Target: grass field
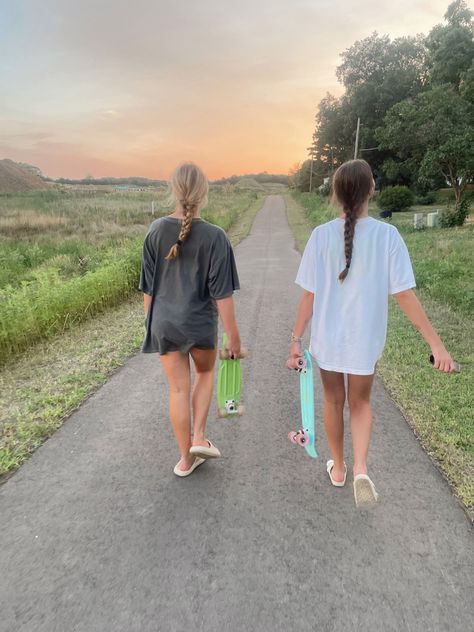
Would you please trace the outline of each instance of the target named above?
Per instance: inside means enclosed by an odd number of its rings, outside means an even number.
[[[421,337],[407,320],[392,298],[389,302],[389,327],[386,347],[378,368],[378,372],[395,401],[402,410],[422,443],[451,483],[457,495],[473,518],[474,514],[474,379],[474,281],[472,275],[474,264],[474,224],[469,224],[462,228],[413,230],[412,225],[413,212],[393,214],[393,220],[406,242],[411,256],[417,283],[417,292],[429,316],[451,353],[463,365],[460,375],[445,375],[433,370],[427,362],[429,350]],[[295,194],[287,196],[288,218],[295,236],[297,247],[302,250],[313,227],[337,216],[337,212],[316,195]],[[370,208],[371,214],[377,217],[378,209]],[[422,207],[424,212],[430,212],[429,207]]]
[[[35,342],[52,336],[123,301],[137,287],[143,237],[151,220],[171,211],[166,206],[166,191],[162,189],[126,192],[108,188],[92,190],[59,188],[49,191],[0,195],[0,357],[2,362],[31,346]],[[203,217],[227,230],[262,193],[244,188],[216,186],[211,188],[208,205],[203,213]]]
[[[141,294],[137,291],[107,310],[43,340],[28,348],[28,352],[11,356],[0,368],[0,480],[16,469],[33,451],[61,425],[65,418],[105,381],[112,371],[121,365],[132,354],[137,352],[143,336],[143,310]],[[228,227],[228,235],[234,245],[240,242],[248,233],[254,218],[261,205],[263,196],[250,191],[240,192],[228,187],[212,191],[207,217],[212,213],[220,216],[220,222]],[[126,198],[131,199],[131,206],[136,203],[137,218],[141,207],[142,223],[137,223],[140,240],[149,222],[150,199],[141,200],[128,193],[121,203],[126,204]],[[90,241],[96,239],[96,235],[90,235]],[[134,282],[136,287],[137,278],[135,273]]]

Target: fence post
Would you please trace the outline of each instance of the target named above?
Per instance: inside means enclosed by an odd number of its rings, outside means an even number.
[[[423,213],[415,213],[414,216],[414,227],[415,229],[419,229],[423,228]]]
[[[427,226],[430,227],[434,228],[439,226],[439,217],[438,212],[431,212],[433,213],[428,213],[427,218]]]

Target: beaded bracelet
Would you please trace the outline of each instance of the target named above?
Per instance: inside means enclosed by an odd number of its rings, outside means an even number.
[[[302,337],[295,336],[293,332],[291,334],[291,342],[296,342],[301,343],[303,339]]]

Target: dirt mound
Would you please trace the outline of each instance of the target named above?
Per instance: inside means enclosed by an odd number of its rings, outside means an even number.
[[[47,189],[49,185],[38,176],[31,171],[21,166],[9,159],[0,160],[0,193],[10,193],[35,190]]]

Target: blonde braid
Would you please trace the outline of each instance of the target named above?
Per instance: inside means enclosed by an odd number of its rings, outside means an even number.
[[[177,242],[172,246],[167,256],[166,255],[166,260],[173,260],[177,258],[180,249],[184,242],[188,236],[191,229],[192,221],[194,214],[195,206],[190,204],[183,200],[181,203],[184,211],[184,217],[182,221],[181,228],[178,238]]]

